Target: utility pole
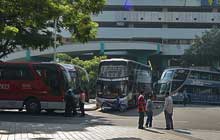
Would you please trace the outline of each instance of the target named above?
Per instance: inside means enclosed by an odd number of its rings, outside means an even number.
[[[54,25],[54,54],[53,59],[55,63],[56,61],[56,46],[57,48],[56,44],[57,40],[56,42],[57,39],[57,35],[56,32],[57,28],[57,24],[58,20],[56,19],[55,18]]]

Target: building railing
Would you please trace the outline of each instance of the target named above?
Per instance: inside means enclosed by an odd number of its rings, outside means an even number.
[[[212,23],[210,24],[216,23],[220,23],[220,13],[216,12],[170,12],[155,12],[149,11],[145,12],[141,11],[103,11],[102,14],[93,17],[94,22],[95,21],[102,22],[145,22],[167,23]]]

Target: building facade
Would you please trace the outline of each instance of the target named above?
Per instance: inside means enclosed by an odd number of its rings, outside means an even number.
[[[65,44],[57,48],[55,52],[66,52],[73,56],[81,55],[86,57],[90,56],[103,54],[108,55],[111,57],[119,57],[133,59],[143,63],[147,63],[150,60],[153,65],[158,69],[162,69],[170,65],[171,60],[179,57],[183,54],[185,49],[189,48],[196,35],[201,36],[203,32],[214,27],[219,27],[220,21],[220,0],[108,0],[102,12],[98,15],[93,16],[93,20],[99,23],[99,27],[97,37],[97,39],[84,44],[70,43],[70,34],[64,30],[62,34]],[[8,56],[7,60],[11,60],[23,57],[29,55],[32,60],[43,58],[42,60],[46,60],[52,58],[54,51],[53,49],[48,49],[43,52],[35,51],[19,51]]]

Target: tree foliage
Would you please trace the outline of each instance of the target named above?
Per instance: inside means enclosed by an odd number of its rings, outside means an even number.
[[[202,36],[201,37],[197,36],[194,42],[191,47],[187,50],[186,50],[184,55],[183,58],[185,62],[189,65],[202,66],[213,66],[217,62],[220,60],[220,30],[216,28],[212,29],[212,30],[204,32]]]
[[[70,56],[66,54],[60,53],[55,57],[59,58],[60,61],[66,63],[74,64],[82,67],[85,68],[89,75],[89,79],[90,81],[88,84],[86,81],[85,75],[81,77],[83,81],[83,85],[89,84],[86,87],[88,88],[90,95],[94,96],[97,77],[99,64],[101,60],[107,59],[107,57],[105,56],[94,56],[93,59],[89,60],[82,60],[77,57],[70,60],[71,56]]]
[[[57,32],[61,32],[61,29],[66,29],[70,31],[72,35],[73,40],[85,43],[89,40],[95,38],[96,33],[98,24],[91,20],[91,14],[97,14],[103,7],[105,3],[105,0],[0,0],[0,58],[1,58],[12,52],[19,46],[23,48],[31,47],[34,49],[38,49],[43,50],[53,45],[54,42],[52,38],[54,24],[57,20]]]

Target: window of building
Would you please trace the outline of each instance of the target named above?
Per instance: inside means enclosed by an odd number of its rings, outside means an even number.
[[[197,24],[193,23],[182,23],[184,24],[176,23],[168,23],[167,26],[168,24],[168,28],[199,28],[199,29],[203,28],[207,29],[208,28],[212,28],[213,24],[207,23],[195,23]]]
[[[153,23],[141,22],[137,22],[135,23],[134,24],[134,28],[162,28],[162,23]]]
[[[169,10],[167,11],[172,12],[212,12],[212,7],[171,7],[167,9]]]

